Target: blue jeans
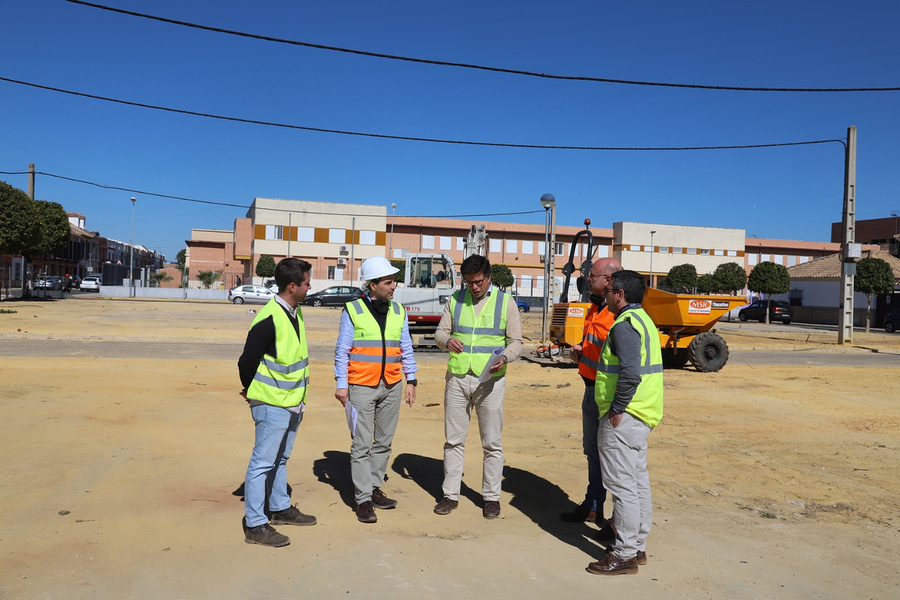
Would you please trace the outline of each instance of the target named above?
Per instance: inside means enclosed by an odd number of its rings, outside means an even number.
[[[291,453],[298,427],[302,419],[302,413],[294,413],[284,408],[262,404],[251,407],[251,414],[255,424],[255,444],[247,470],[244,490],[246,521],[247,527],[254,527],[266,524],[269,520],[265,513],[266,497],[270,513],[284,510],[290,507],[290,497],[287,490],[286,463]]]
[[[603,485],[602,471],[600,461],[598,445],[599,412],[594,393],[596,388],[592,385],[586,385],[582,403],[583,431],[583,451],[587,458],[588,468],[588,484],[584,504],[588,504],[596,511],[598,524],[602,523],[603,517],[603,507],[606,495],[606,490]]]

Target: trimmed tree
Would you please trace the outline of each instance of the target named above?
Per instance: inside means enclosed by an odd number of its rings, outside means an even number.
[[[755,266],[748,277],[747,286],[750,291],[767,295],[767,299],[765,315],[765,323],[769,324],[769,307],[771,300],[771,294],[782,293],[787,293],[790,288],[790,277],[785,267],[769,261],[764,261]]]
[[[854,280],[854,291],[866,294],[867,300],[866,323],[866,331],[868,334],[870,327],[870,310],[873,296],[889,293],[893,291],[895,284],[894,276],[889,263],[879,258],[868,257],[860,259],[857,263],[857,268]]]
[[[697,289],[699,293],[709,294],[720,289],[719,287],[719,283],[713,274],[703,274],[698,277],[697,284]]]
[[[491,282],[501,288],[506,289],[512,286],[514,282],[514,278],[508,266],[501,264],[491,264]]]
[[[263,278],[269,278],[274,277],[275,271],[275,263],[273,257],[266,255],[262,255],[257,263],[255,271],[256,275]]]
[[[747,282],[747,274],[744,268],[737,263],[731,262],[718,265],[713,275],[717,283],[716,291],[727,291],[733,294],[744,288]]]
[[[397,259],[390,260],[390,264],[394,267],[399,269],[395,276],[397,283],[405,283],[405,273],[406,261]]]
[[[697,287],[698,278],[695,266],[691,264],[675,265],[671,268],[666,277],[668,286],[680,290],[687,290],[690,294],[690,290]]]

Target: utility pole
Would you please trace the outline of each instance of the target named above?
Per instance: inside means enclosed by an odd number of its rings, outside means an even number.
[[[839,344],[852,344],[853,332],[854,300],[854,282],[856,270],[855,259],[860,257],[860,245],[855,244],[855,214],[856,161],[857,131],[855,125],[848,128],[847,143],[845,147],[845,167],[841,249],[842,272],[841,279],[841,292],[839,322]]]
[[[35,199],[35,166],[32,162],[29,165],[28,192],[28,197],[33,200]]]

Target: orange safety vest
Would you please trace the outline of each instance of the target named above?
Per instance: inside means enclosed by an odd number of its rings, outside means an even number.
[[[407,318],[405,310],[401,304],[391,301],[387,315],[383,337],[379,324],[360,298],[346,304],[346,309],[354,326],[354,338],[349,357],[348,372],[348,384],[376,387],[383,377],[388,386],[400,381],[402,377],[401,348],[401,334]]]
[[[592,303],[585,320],[581,354],[578,367],[579,374],[588,379],[595,380],[602,349],[610,329],[615,321],[615,317],[605,305],[601,311],[597,305]]]

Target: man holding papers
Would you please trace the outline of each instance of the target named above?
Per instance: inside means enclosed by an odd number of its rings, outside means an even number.
[[[398,422],[402,393],[410,406],[415,402],[417,365],[414,357],[406,312],[401,304],[391,301],[396,284],[395,275],[398,271],[384,257],[376,256],[364,260],[359,271],[364,284],[363,297],[347,303],[342,313],[335,353],[334,371],[336,382],[335,396],[346,409],[352,439],[351,452],[351,476],[354,484],[358,521],[365,523],[377,523],[374,508],[385,509],[395,508],[397,501],[387,497],[381,490],[391,452],[391,445]],[[405,393],[400,382],[405,374],[406,380]]]
[[[506,367],[508,363],[517,359],[523,348],[520,317],[512,297],[491,285],[491,265],[485,256],[472,255],[461,264],[461,272],[466,288],[455,292],[446,306],[435,335],[436,344],[450,352],[444,398],[444,418],[445,426],[443,498],[433,509],[436,514],[447,515],[458,506],[469,420],[473,408],[477,416],[484,455],[482,489],[484,518],[493,519],[499,516],[502,473],[504,459],[501,438]]]

